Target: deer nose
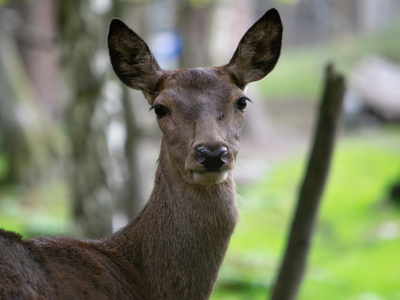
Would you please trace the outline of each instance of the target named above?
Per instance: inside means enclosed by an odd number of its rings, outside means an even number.
[[[229,156],[228,149],[224,146],[215,151],[210,150],[202,146],[200,146],[196,148],[195,152],[195,156],[196,160],[200,165],[204,166],[205,170],[210,172],[214,171],[218,171],[221,167],[229,162]]]

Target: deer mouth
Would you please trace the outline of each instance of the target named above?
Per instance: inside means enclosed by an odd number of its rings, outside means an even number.
[[[229,172],[226,170],[222,171],[210,171],[192,172],[192,177],[194,182],[198,184],[205,185],[209,185],[216,184],[220,183],[224,181],[228,178]]]

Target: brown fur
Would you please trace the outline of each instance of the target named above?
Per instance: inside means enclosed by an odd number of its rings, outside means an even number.
[[[130,87],[142,90],[146,98],[155,111],[162,106],[158,122],[163,134],[158,167],[153,191],[147,204],[138,217],[124,228],[109,237],[96,241],[82,241],[68,238],[42,237],[30,240],[22,240],[20,235],[0,230],[0,299],[209,299],[238,217],[233,169],[239,148],[240,133],[244,122],[244,112],[238,104],[245,96],[243,89],[247,83],[261,79],[269,73],[277,62],[280,50],[282,27],[278,13],[271,9],[244,36],[228,65],[214,68],[201,68],[172,71],[162,71],[144,41],[119,20],[113,20],[110,27],[109,46],[112,65],[119,78]],[[225,148],[224,161],[218,169],[210,171],[198,156],[200,148],[214,154]]]
[[[114,250],[110,250],[92,241],[81,241],[67,238],[43,237],[31,240],[22,240],[20,236],[0,229],[0,299],[25,299],[130,299],[151,299],[144,283],[136,269],[131,266],[123,256]]]

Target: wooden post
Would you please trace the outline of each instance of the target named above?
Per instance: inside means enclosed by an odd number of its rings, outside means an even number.
[[[320,201],[328,173],[333,150],[336,130],[342,107],[343,97],[345,89],[345,81],[343,76],[335,71],[332,65],[328,65],[326,69],[326,76],[325,87],[320,107],[318,121],[315,131],[313,145],[305,175],[299,196],[297,206],[292,224],[284,258],[277,279],[272,295],[271,300],[295,300],[297,295],[304,273],[316,218]]]

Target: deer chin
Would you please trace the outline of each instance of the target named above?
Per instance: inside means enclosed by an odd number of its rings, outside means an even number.
[[[224,181],[228,178],[229,172],[227,171],[215,171],[213,172],[194,172],[193,171],[192,176],[194,183],[204,185],[211,185],[220,183]]]

